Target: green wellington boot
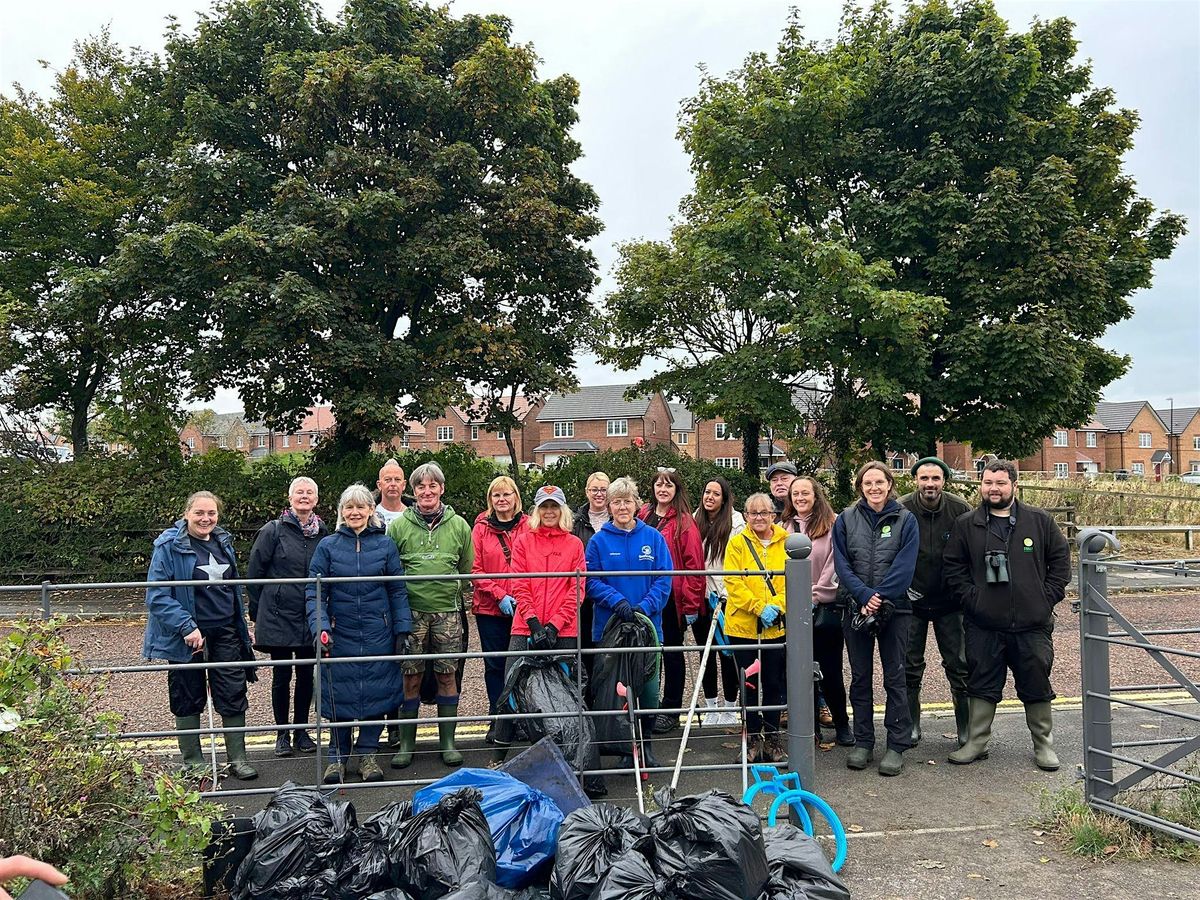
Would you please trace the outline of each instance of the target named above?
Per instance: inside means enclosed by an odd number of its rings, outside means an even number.
[[[255,780],[258,776],[258,772],[249,764],[246,753],[244,732],[225,732],[224,739],[231,775],[240,780]],[[223,726],[233,728],[245,727],[246,719],[244,713],[236,716],[228,716],[222,717]]]
[[[1036,766],[1044,771],[1057,771],[1060,767],[1060,762],[1053,748],[1052,719],[1052,707],[1049,701],[1025,705],[1026,718],[1033,742]]]
[[[398,752],[391,758],[390,767],[397,769],[403,769],[411,765],[415,748],[417,726],[415,722],[404,721],[398,727]],[[416,719],[419,714],[419,710],[401,710],[398,717],[402,720],[409,720]]]
[[[177,735],[178,746],[182,756],[184,774],[201,773],[207,768],[201,745],[201,736],[197,734]],[[185,717],[175,717],[176,728],[180,730],[196,729],[200,728],[200,715]]]
[[[968,698],[964,692],[952,692],[952,698],[956,725],[957,741],[960,748],[965,744],[968,738],[969,714]]]
[[[455,747],[455,736],[457,721],[446,721],[446,719],[457,717],[459,706],[455,705],[441,705],[437,707],[439,719],[438,723],[439,743],[443,763],[449,767],[456,767],[461,765],[464,759],[461,753]]]
[[[919,685],[915,690],[910,688],[907,693],[908,705],[912,724],[910,736],[911,744],[914,747],[918,745],[922,736],[920,716],[921,718],[920,690]]]
[[[988,746],[997,704],[971,696],[968,700],[969,706],[969,716],[967,740],[961,748],[949,754],[948,761],[953,764],[964,765],[988,758]]]

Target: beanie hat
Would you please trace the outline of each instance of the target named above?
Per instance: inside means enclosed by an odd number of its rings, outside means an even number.
[[[924,465],[936,465],[942,469],[946,481],[950,481],[952,477],[952,473],[948,465],[942,460],[935,456],[930,456],[918,460],[912,467],[910,471],[911,475],[915,477],[919,468]]]

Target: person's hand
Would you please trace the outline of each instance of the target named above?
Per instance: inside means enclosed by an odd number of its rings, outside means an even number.
[[[613,607],[613,615],[617,616],[623,623],[630,623],[634,621],[635,612],[629,601],[623,599]]]
[[[874,614],[880,607],[883,601],[881,597],[877,593],[872,595],[865,608],[867,614]]]
[[[506,595],[499,601],[499,607],[502,613],[507,616],[513,616],[515,611],[516,603],[515,599],[510,595]]]
[[[203,636],[199,628],[197,628],[184,636],[184,643],[194,652],[198,652],[203,648],[204,642]]]
[[[319,637],[320,649],[322,657],[330,657],[333,645],[333,637],[328,631],[322,630]]]
[[[52,886],[64,885],[68,880],[67,876],[48,864],[23,855],[15,855],[8,857],[0,857],[0,884],[16,878],[38,879]],[[0,887],[0,900],[13,900],[4,889]]]
[[[698,619],[698,614],[685,614],[685,625],[690,628]]]
[[[547,624],[532,634],[530,638],[530,645],[533,650],[551,650],[556,648],[558,634],[557,629],[553,624]]]
[[[394,653],[397,655],[403,655],[406,651],[406,647],[409,636],[409,632],[400,632],[395,635],[394,642]]]
[[[759,617],[764,628],[769,628],[773,626],[778,619],[781,613],[781,609],[777,606],[773,605],[767,605],[763,610]]]

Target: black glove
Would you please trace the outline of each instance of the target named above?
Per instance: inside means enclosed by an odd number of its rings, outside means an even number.
[[[333,644],[333,636],[327,631],[323,629],[319,636],[320,652],[323,657],[330,657]]]
[[[551,650],[556,648],[558,634],[557,629],[552,624],[549,624],[539,629],[531,635],[530,640],[531,649],[538,650]]]
[[[613,615],[617,616],[623,623],[630,623],[634,621],[635,615],[635,611],[632,605],[628,601],[623,599],[613,608]]]
[[[400,632],[395,635],[394,642],[394,653],[397,655],[403,655],[406,651],[406,647],[410,634],[407,632]]]

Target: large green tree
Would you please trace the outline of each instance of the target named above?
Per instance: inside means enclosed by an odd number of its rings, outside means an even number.
[[[195,371],[201,385],[236,384],[249,414],[281,427],[293,422],[315,398],[331,401],[338,421],[337,446],[351,450],[396,433],[399,409],[413,417],[464,399],[466,384],[490,380],[493,335],[519,321],[526,306],[566,334],[586,313],[596,265],[584,243],[598,231],[596,194],[569,171],[581,150],[569,133],[577,118],[578,84],[568,76],[539,81],[533,49],[510,43],[510,22],[499,16],[453,18],[447,10],[404,0],[350,0],[336,23],[324,20],[313,3],[302,0],[226,0],[201,19],[192,37],[177,33],[168,44],[170,91],[187,116],[184,134],[173,157],[170,233],[185,232],[184,257],[173,269],[209,306],[209,323]]]
[[[1025,455],[1054,427],[1084,422],[1104,387],[1126,370],[1130,360],[1100,345],[1105,329],[1131,315],[1130,295],[1151,283],[1153,261],[1167,257],[1185,228],[1180,216],[1156,212],[1121,167],[1139,121],[1135,111],[1117,108],[1112,90],[1092,84],[1090,66],[1076,61],[1077,44],[1069,20],[1035,21],[1025,33],[1012,31],[987,0],[909,3],[897,18],[882,1],[865,10],[848,4],[837,40],[820,44],[806,38],[798,21],[790,23],[774,57],[756,53],[731,78],[708,78],[684,110],[682,130],[696,176],[696,196],[707,198],[774,197],[790,223],[896,272],[898,291],[945,300],[945,315],[936,328],[891,351],[911,365],[911,403],[890,404],[891,431],[908,435],[890,446],[929,453],[938,439],[971,441],[1007,455]]]
[[[147,243],[145,231],[153,231],[162,205],[151,165],[169,150],[174,118],[161,102],[161,73],[155,59],[120,49],[105,33],[76,45],[75,59],[55,77],[52,95],[45,99],[18,89],[13,98],[0,98],[0,366],[0,402],[23,412],[53,411],[66,421],[76,455],[88,453],[88,421],[103,414],[122,437],[141,450],[173,445],[178,405],[186,391],[176,337],[185,326],[172,298],[160,292],[151,276],[155,268],[132,260]]]

